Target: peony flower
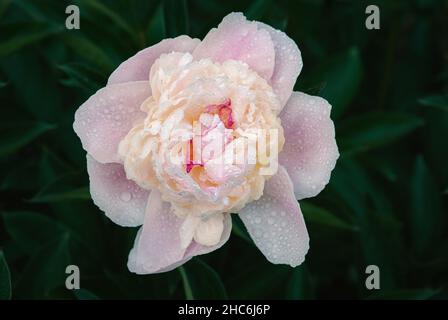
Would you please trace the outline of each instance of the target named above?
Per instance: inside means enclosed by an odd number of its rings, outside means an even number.
[[[109,77],[107,85],[92,96],[77,110],[73,127],[87,153],[87,168],[90,179],[90,190],[94,203],[116,224],[131,227],[140,226],[128,263],[129,270],[139,274],[157,273],[172,270],[195,256],[216,250],[228,240],[232,228],[231,213],[238,213],[254,242],[271,263],[297,266],[303,262],[309,247],[309,237],[297,200],[315,196],[326,186],[339,155],[335,139],[334,125],[330,118],[331,107],[325,99],[293,91],[293,87],[302,67],[301,55],[297,46],[286,34],[260,22],[249,21],[240,13],[232,13],[225,17],[218,27],[210,31],[202,41],[185,36],[165,40],[141,51],[121,64]]]

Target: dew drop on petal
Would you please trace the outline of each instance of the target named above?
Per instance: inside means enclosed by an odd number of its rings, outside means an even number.
[[[125,191],[120,194],[120,199],[125,202],[129,202],[131,200],[132,196],[130,192]]]

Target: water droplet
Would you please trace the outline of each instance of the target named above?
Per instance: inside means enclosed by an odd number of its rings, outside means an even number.
[[[130,193],[126,191],[124,192],[122,192],[120,196],[120,198],[122,201],[126,202],[130,201],[132,197],[131,193]]]

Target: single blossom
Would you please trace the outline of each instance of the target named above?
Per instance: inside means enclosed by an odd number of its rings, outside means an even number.
[[[309,247],[309,237],[297,200],[317,195],[327,184],[339,154],[335,139],[334,125],[330,117],[331,106],[325,99],[293,91],[293,87],[302,67],[301,55],[297,46],[286,34],[260,22],[249,21],[240,13],[232,13],[225,17],[218,27],[210,31],[202,41],[185,36],[164,40],[139,52],[121,64],[109,77],[107,85],[91,97],[77,110],[73,127],[87,153],[87,168],[90,179],[90,189],[93,201],[114,222],[122,226],[140,227],[128,261],[128,270],[140,274],[156,273],[172,270],[195,256],[216,250],[228,240],[232,228],[231,213],[238,213],[255,243],[270,262],[295,266],[303,262]]]

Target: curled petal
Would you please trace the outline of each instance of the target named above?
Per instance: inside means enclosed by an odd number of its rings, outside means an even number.
[[[130,271],[141,274],[154,273],[183,259],[185,249],[182,248],[178,231],[183,221],[171,212],[170,203],[163,202],[158,191],[155,190],[151,192],[148,200],[144,224],[138,233],[134,246],[129,255],[128,267]]]
[[[219,243],[213,246],[204,246],[192,241],[188,247],[182,246],[181,236],[179,231],[185,220],[178,217],[173,213],[169,203],[162,201],[159,192],[155,190],[151,192],[148,201],[146,215],[144,224],[138,232],[133,248],[130,253],[128,263],[129,270],[138,274],[144,274],[164,272],[169,271],[177,267],[186,262],[194,256],[204,254],[215,250],[223,245],[229,238],[231,227],[231,220],[227,213],[224,224],[224,230],[221,236]]]
[[[230,236],[232,226],[232,222],[230,214],[224,214],[223,229],[220,240],[217,244],[212,246],[208,246],[202,245],[194,241],[190,245],[187,249],[185,253],[185,258],[190,258],[194,256],[205,254],[213,251],[219,248],[226,243]]]
[[[246,19],[242,13],[231,13],[225,17],[218,27],[211,30],[193,52],[193,56],[197,59],[202,59],[209,58],[216,62],[222,62],[229,59],[238,60],[246,63],[263,78],[269,80],[273,73],[275,56],[274,47],[268,31],[258,28],[257,23],[248,21]]]
[[[224,218],[223,214],[216,214],[205,221],[201,221],[198,225],[194,237],[195,241],[199,243],[203,244],[207,246],[212,246],[217,244],[220,240],[222,233],[224,229],[224,224],[223,222]]]
[[[330,117],[331,106],[325,99],[298,92],[294,92],[287,104],[280,115],[284,129],[285,141],[284,147],[279,156],[279,162],[286,168],[293,183],[295,194],[297,199],[301,199],[315,196],[321,191],[330,180],[331,172],[334,168],[339,155],[335,137],[335,131],[333,122]]]
[[[108,85],[113,84],[134,81],[149,81],[149,74],[151,67],[156,59],[158,59],[161,54],[165,53],[169,53],[174,51],[179,52],[192,52],[201,41],[198,39],[193,39],[185,35],[184,35],[170,39],[166,39],[152,46],[142,50],[119,65],[115,71],[110,76],[108,80]]]
[[[143,223],[146,205],[149,194],[149,191],[142,189],[133,182],[127,179],[124,170],[123,165],[115,163],[102,164],[93,159],[90,155],[87,155],[87,166],[90,182],[90,190],[91,196],[95,204],[115,223],[122,226],[138,226]]]
[[[304,260],[304,258],[309,248],[309,237],[300,208],[294,196],[292,183],[286,171],[283,167],[279,166],[278,173],[266,182],[263,196],[259,199],[247,205],[240,211],[239,215],[256,245],[269,261],[275,264],[287,264],[293,267],[300,265]]]
[[[139,108],[143,101],[150,96],[150,91],[149,82],[145,81],[138,82],[130,82],[122,84],[110,85],[99,90],[84,103],[79,107],[75,114],[75,120],[73,124],[74,130],[81,140],[84,149],[98,161],[102,163],[119,162],[118,154],[117,152],[119,143],[126,135],[136,121],[144,118],[145,114]]]
[[[156,273],[166,272],[170,271],[180,266],[188,261],[195,256],[206,254],[218,249],[226,243],[229,238],[231,233],[232,223],[231,219],[230,214],[224,214],[224,229],[222,233],[220,241],[216,245],[212,246],[205,246],[193,241],[191,243],[185,252],[183,259],[160,270]]]
[[[301,71],[303,64],[300,51],[295,42],[283,32],[275,29],[270,26],[260,22],[257,22],[259,28],[268,32],[274,45],[275,53],[275,67],[271,78],[270,79],[270,83],[279,99],[283,107],[291,95],[297,78]]]

